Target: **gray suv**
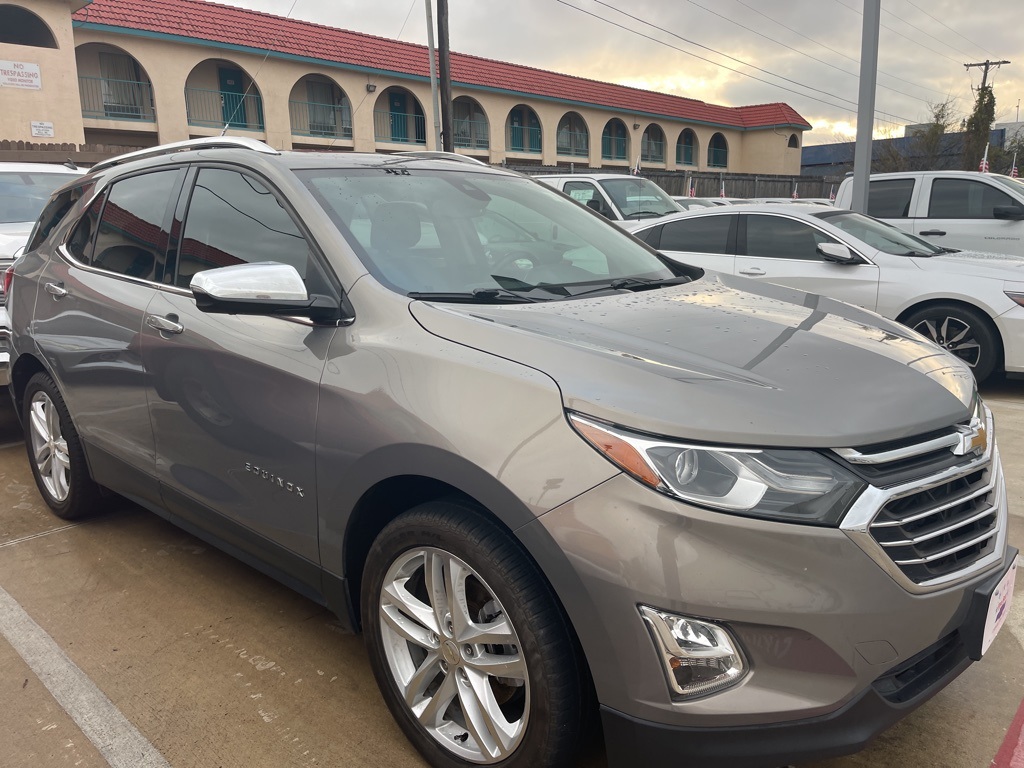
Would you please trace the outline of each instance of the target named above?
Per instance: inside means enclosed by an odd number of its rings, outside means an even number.
[[[593,726],[601,725],[610,765],[768,766],[855,751],[981,658],[1006,615],[1017,553],[1008,546],[1006,496],[992,420],[964,363],[894,322],[827,298],[671,263],[581,204],[528,178],[456,159],[411,155],[279,153],[255,141],[216,139],[165,147],[106,163],[53,195],[10,279],[11,391],[26,428],[28,456],[42,496],[58,517],[77,518],[99,510],[107,488],[174,522],[330,607],[347,627],[361,631],[384,699],[407,736],[434,766],[567,766]]]

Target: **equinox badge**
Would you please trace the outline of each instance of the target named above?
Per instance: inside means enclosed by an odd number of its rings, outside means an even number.
[[[246,471],[270,482],[292,494],[304,499],[305,492],[304,488],[287,481],[263,468],[246,462],[244,466]]]

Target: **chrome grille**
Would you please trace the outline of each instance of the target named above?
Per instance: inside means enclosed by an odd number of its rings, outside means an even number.
[[[959,455],[952,463],[940,456],[930,460],[933,470],[928,475],[890,487],[870,486],[856,503],[840,527],[896,579],[912,592],[924,592],[967,578],[999,561],[1006,534],[1006,507],[1004,483],[998,452],[990,436],[983,454]],[[935,456],[937,438],[933,434],[919,443],[871,455],[852,450],[835,451],[840,456],[850,462],[866,463],[877,456],[876,471],[884,475],[887,463],[904,461],[910,456]],[[985,409],[971,424],[983,427],[988,436],[992,435],[992,415]],[[941,452],[946,455],[949,449],[942,445]]]

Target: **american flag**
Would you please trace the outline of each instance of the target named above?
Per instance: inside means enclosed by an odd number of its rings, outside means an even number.
[[[1017,153],[1015,152],[1012,163],[1010,174],[1009,174],[1011,178],[1018,178],[1018,171],[1016,163],[1016,159]]]
[[[691,182],[691,184],[689,188],[689,196],[692,197],[696,197],[696,189],[695,182]]]
[[[985,173],[989,172],[988,151],[988,145],[986,145],[984,155],[979,165],[979,172]]]
[[[724,178],[721,180],[719,197],[721,198],[725,198],[726,197],[724,184]]]
[[[835,202],[834,186],[835,185],[830,185],[829,201]]]
[[[795,182],[794,185],[793,191],[791,197],[793,200],[799,199],[798,188],[798,186]]]

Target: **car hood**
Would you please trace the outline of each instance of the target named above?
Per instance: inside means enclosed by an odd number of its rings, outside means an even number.
[[[10,259],[14,257],[16,251],[26,244],[34,222],[17,222],[0,224],[0,259]]]
[[[1012,255],[977,251],[964,250],[955,253],[941,254],[926,258],[914,257],[914,262],[924,271],[935,271],[951,274],[959,274],[977,277],[989,277],[1006,280],[1024,280],[1024,258]]]
[[[428,332],[541,370],[558,382],[566,408],[645,432],[693,440],[744,445],[826,447],[856,447],[920,434],[968,418],[974,391],[974,379],[967,366],[904,327],[850,305],[775,285],[709,272],[702,279],[680,286],[650,291],[545,303],[496,306],[412,302],[410,312]]]

